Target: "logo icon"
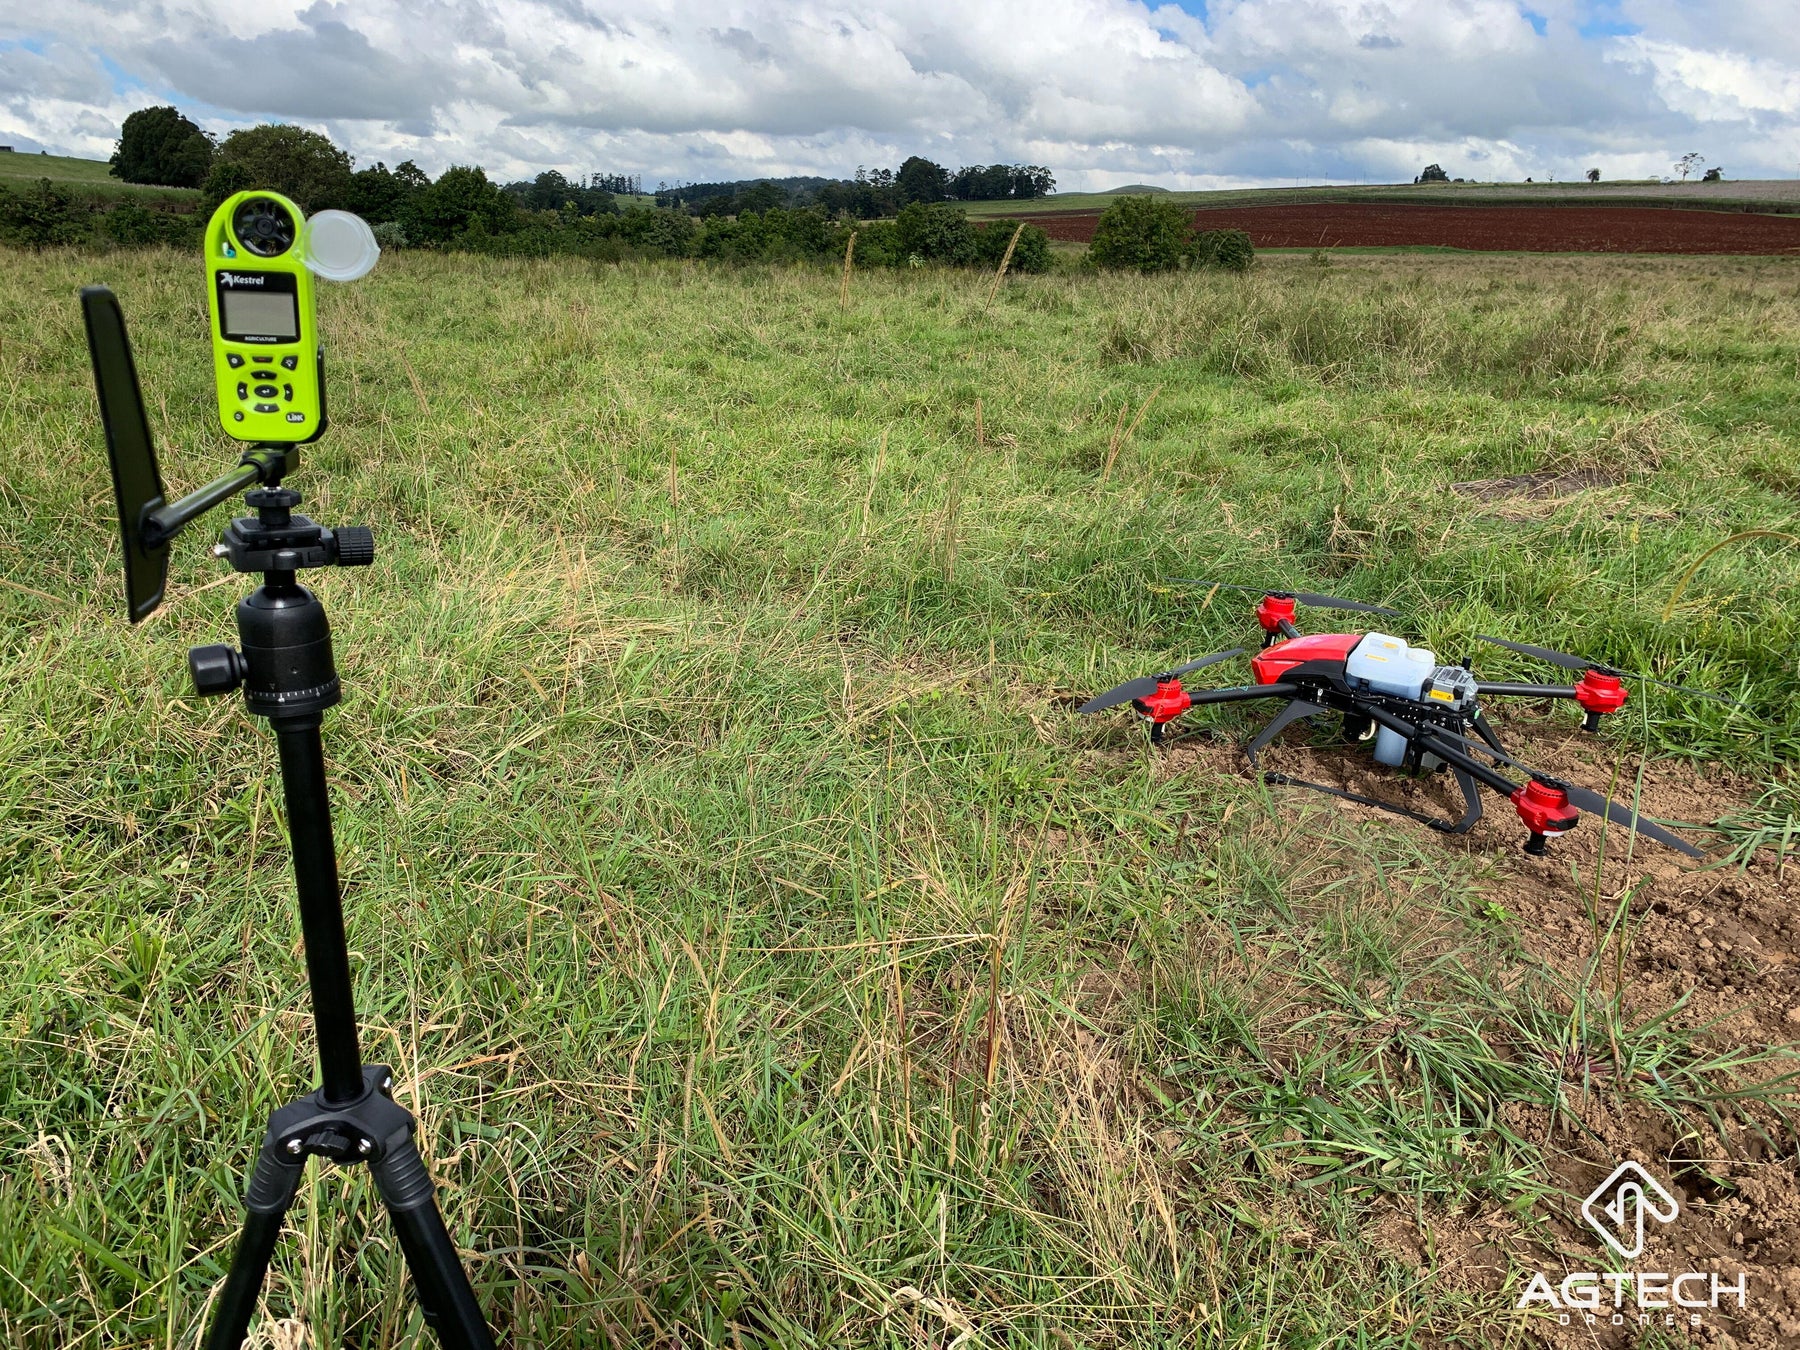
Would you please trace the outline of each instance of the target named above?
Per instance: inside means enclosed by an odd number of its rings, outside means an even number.
[[[1642,1253],[1645,1243],[1646,1214],[1663,1224],[1671,1223],[1679,1215],[1679,1204],[1675,1196],[1636,1162],[1628,1161],[1619,1165],[1581,1204],[1582,1216],[1607,1245],[1624,1258],[1631,1259]]]

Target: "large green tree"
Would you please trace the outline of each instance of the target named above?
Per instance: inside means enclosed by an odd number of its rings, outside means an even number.
[[[961,208],[939,202],[929,203],[913,202],[899,212],[896,223],[899,246],[903,256],[955,266],[969,265],[978,259],[979,246],[975,233]]]
[[[1188,248],[1191,225],[1191,210],[1156,194],[1120,196],[1101,213],[1090,247],[1090,259],[1100,266],[1149,272],[1171,270],[1179,266]]]
[[[517,210],[513,201],[488,179],[480,166],[451,166],[429,187],[417,192],[408,202],[401,220],[409,238],[421,243],[443,243],[465,233],[498,234],[511,230],[517,224]]]
[[[911,156],[903,163],[895,176],[895,182],[902,202],[941,202],[949,195],[949,175],[942,166],[918,156]]]
[[[138,110],[125,117],[116,149],[109,162],[111,174],[127,182],[189,188],[202,186],[210,169],[215,151],[211,137],[172,105]]]
[[[232,132],[218,148],[218,165],[234,165],[248,173],[248,187],[270,189],[290,197],[308,213],[344,207],[351,193],[352,157],[322,134],[290,125],[266,124]]]
[[[384,162],[352,174],[346,194],[345,207],[373,224],[400,220],[412,198],[430,185],[430,179],[409,159],[390,172]]]

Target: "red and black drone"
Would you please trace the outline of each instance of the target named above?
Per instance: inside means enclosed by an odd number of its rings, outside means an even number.
[[[1414,819],[1448,834],[1463,834],[1482,817],[1481,785],[1510,799],[1530,834],[1524,851],[1541,856],[1548,840],[1574,827],[1585,810],[1696,858],[1704,854],[1670,831],[1599,794],[1532,769],[1507,753],[1478,703],[1484,696],[1573,700],[1584,712],[1583,731],[1596,732],[1601,717],[1622,709],[1628,697],[1627,680],[1639,680],[1730,703],[1721,696],[1635,675],[1566,653],[1492,637],[1479,639],[1581,674],[1571,686],[1478,681],[1468,663],[1441,665],[1431,651],[1378,632],[1302,635],[1295,623],[1297,605],[1397,616],[1397,611],[1381,606],[1304,592],[1266,591],[1224,583],[1177,579],[1176,584],[1224,588],[1262,595],[1254,613],[1263,632],[1262,649],[1250,660],[1255,683],[1242,687],[1189,691],[1179,677],[1244,653],[1244,647],[1215,653],[1166,672],[1130,681],[1089,700],[1078,710],[1086,715],[1128,703],[1149,723],[1150,740],[1161,744],[1168,724],[1196,706],[1262,699],[1286,700],[1285,706],[1246,745],[1250,768],[1262,772],[1257,755],[1291,723],[1330,712],[1341,713],[1341,738],[1348,743],[1372,740],[1376,762],[1414,772],[1450,769],[1466,803],[1461,820],[1438,819],[1343,789],[1267,772],[1267,782],[1306,787]],[[1486,760],[1509,766],[1529,776],[1517,784]]]

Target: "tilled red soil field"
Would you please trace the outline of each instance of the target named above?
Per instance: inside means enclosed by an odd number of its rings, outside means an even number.
[[[1666,253],[1695,254],[1800,254],[1800,217],[1662,208],[1427,206],[1323,203],[1318,204],[1199,210],[1193,216],[1198,229],[1242,228],[1259,248],[1434,246],[1484,251]],[[1056,240],[1088,242],[1093,238],[1098,211],[1026,216]]]

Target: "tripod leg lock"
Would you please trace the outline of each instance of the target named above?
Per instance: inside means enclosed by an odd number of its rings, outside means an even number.
[[[250,1175],[244,1207],[251,1214],[281,1216],[290,1206],[297,1191],[304,1168],[304,1161],[291,1159],[266,1142],[264,1148],[260,1150]]]
[[[382,1198],[390,1211],[408,1211],[435,1204],[435,1185],[409,1135],[401,1144],[386,1151],[382,1158],[371,1163],[371,1170]]]

